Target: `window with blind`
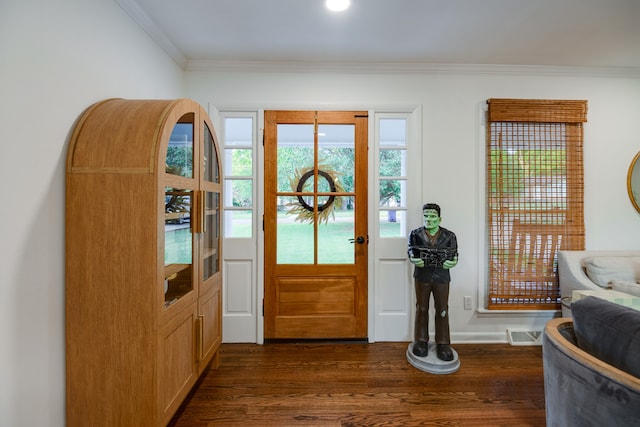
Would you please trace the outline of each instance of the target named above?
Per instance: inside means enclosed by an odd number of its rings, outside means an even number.
[[[488,103],[487,150],[487,172],[489,263],[488,309],[497,310],[551,310],[560,308],[560,298],[557,274],[557,250],[584,250],[583,179],[583,124],[586,120],[587,101],[490,99]]]

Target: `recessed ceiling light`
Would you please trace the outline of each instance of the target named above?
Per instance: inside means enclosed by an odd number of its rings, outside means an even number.
[[[326,0],[325,4],[327,8],[333,11],[342,11],[348,8],[350,4],[350,0]]]

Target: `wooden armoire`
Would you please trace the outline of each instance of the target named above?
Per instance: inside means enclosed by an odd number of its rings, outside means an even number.
[[[90,106],[77,121],[68,149],[66,183],[66,399],[67,426],[156,426],[168,423],[205,369],[218,364],[218,350],[222,341],[220,215],[222,196],[219,149],[211,120],[199,104],[191,100],[139,100],[109,99]]]

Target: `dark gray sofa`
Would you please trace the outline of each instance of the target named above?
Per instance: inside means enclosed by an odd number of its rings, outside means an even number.
[[[545,328],[543,339],[543,353],[546,417],[548,427],[572,426],[607,426],[640,426],[640,311],[621,306],[595,297],[587,297],[571,305],[573,318],[560,318],[549,321]]]

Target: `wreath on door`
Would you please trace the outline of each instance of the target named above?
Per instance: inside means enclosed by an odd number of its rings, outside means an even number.
[[[314,223],[314,206],[309,204],[302,195],[296,195],[297,201],[287,204],[290,208],[286,213],[296,215],[295,221]],[[339,209],[342,205],[342,197],[331,194],[326,201],[317,207],[318,213],[318,222],[328,222],[329,217],[335,218],[335,211],[336,205]],[[290,180],[290,185],[293,192],[302,193],[308,179],[314,176],[314,167],[309,167],[302,169],[296,169],[294,175]],[[319,165],[318,170],[318,177],[322,177],[328,182],[331,193],[344,192],[344,189],[339,180],[339,173],[325,166]]]

